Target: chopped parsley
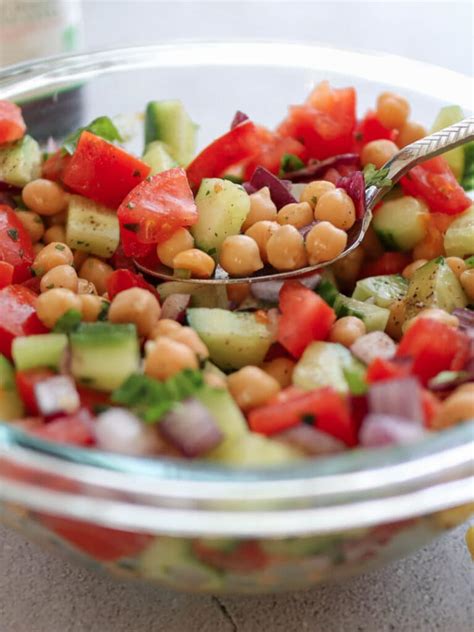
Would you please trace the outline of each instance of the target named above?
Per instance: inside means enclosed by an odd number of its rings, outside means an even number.
[[[110,308],[110,303],[107,301],[102,301],[102,303],[100,311],[97,317],[98,321],[103,321],[107,320],[109,308]]]
[[[225,174],[225,175],[221,177],[225,180],[227,180],[236,184],[241,184],[243,183],[243,179],[240,177],[236,175],[232,174]]]
[[[12,229],[8,229],[7,232],[8,236],[13,240],[11,241],[17,242],[19,238],[19,233],[17,229],[15,228],[10,228]]]
[[[58,251],[63,251],[65,250],[65,246],[63,244],[59,243],[58,243],[55,245],[55,249],[60,250]]]
[[[363,174],[365,181],[366,188],[371,186],[382,187],[388,187],[392,186],[392,180],[387,177],[389,170],[388,168],[377,169],[374,164],[370,163],[364,168]]]
[[[79,325],[81,321],[81,314],[78,310],[70,309],[61,316],[56,323],[53,330],[56,333],[69,333],[75,331]]]
[[[75,151],[81,135],[83,131],[88,131],[110,142],[118,141],[122,143],[123,139],[115,125],[109,117],[105,116],[102,116],[95,119],[86,126],[80,128],[66,137],[63,143],[62,148],[63,152],[72,155]]]
[[[280,163],[279,177],[283,176],[287,173],[300,169],[304,167],[304,163],[299,157],[291,153],[287,153],[282,156]]]

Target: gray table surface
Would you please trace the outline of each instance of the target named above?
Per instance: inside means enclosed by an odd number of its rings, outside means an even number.
[[[473,567],[464,543],[464,526],[413,556],[339,586],[322,587],[314,590],[290,595],[218,598],[182,595],[163,590],[124,584],[98,576],[45,553],[18,535],[0,528],[0,632],[284,632],[302,631],[319,632],[468,632],[474,629],[473,599],[474,595]],[[187,2],[88,0],[84,4],[86,46],[91,49],[158,42],[175,38],[278,37],[290,40],[318,41],[348,48],[374,49],[405,55],[446,66],[472,75],[472,4],[468,2],[265,2]],[[446,45],[440,45],[440,32]]]

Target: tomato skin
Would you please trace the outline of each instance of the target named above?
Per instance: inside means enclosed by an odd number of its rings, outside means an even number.
[[[287,399],[281,397],[276,401],[250,411],[248,418],[249,426],[252,431],[267,435],[272,435],[302,423],[304,417],[314,416],[314,424],[317,429],[332,435],[350,446],[357,445],[357,437],[356,426],[351,416],[347,401],[330,386],[301,393],[298,388],[297,393],[292,392]]]
[[[127,289],[134,287],[138,287],[146,289],[154,294],[159,299],[158,293],[155,288],[144,279],[142,275],[134,273],[126,269],[117,269],[108,277],[106,285],[109,298],[110,301],[119,293]]]
[[[295,357],[299,358],[309,343],[315,340],[325,340],[336,317],[334,310],[320,297],[297,281],[286,281],[280,291],[280,309],[282,313],[278,322],[278,342]]]
[[[20,285],[10,285],[0,290],[0,353],[11,359],[11,345],[15,337],[44,333],[48,332],[48,330],[37,317],[35,308],[36,296],[32,291],[27,288]]]
[[[71,160],[72,156],[68,154],[61,149],[59,149],[49,156],[42,165],[42,177],[59,183],[63,181],[64,173]]]
[[[397,133],[383,126],[378,119],[374,111],[368,111],[362,120],[358,121],[354,133],[354,146],[357,151],[360,151],[364,145],[374,140],[385,139],[394,141]]]
[[[190,186],[193,190],[198,188],[202,179],[222,176],[227,168],[239,163],[257,152],[259,148],[259,131],[253,122],[246,120],[215,140],[198,154],[188,166],[186,171]]]
[[[143,256],[150,253],[155,249],[154,245],[165,241],[179,228],[193,225],[198,219],[197,210],[192,192],[187,181],[186,172],[181,168],[175,168],[159,173],[144,181],[136,187],[127,195],[118,209],[117,214],[120,224],[121,239],[124,252],[126,256]]]
[[[304,105],[290,106],[288,116],[280,125],[277,130],[280,135],[293,137],[304,144],[310,158],[322,159],[350,151],[353,145],[353,133],[355,128],[356,118],[355,108],[356,104],[356,96],[354,88],[332,89],[325,80],[315,88]]]
[[[13,274],[12,279],[13,283],[21,283],[31,277],[31,268],[34,258],[34,253],[30,235],[26,230],[16,214],[8,205],[0,205],[0,260],[8,263],[13,266]]]
[[[250,180],[255,170],[258,166],[262,166],[272,173],[278,175],[280,170],[281,160],[285,154],[291,154],[298,157],[304,162],[306,157],[306,150],[303,144],[293,138],[287,137],[282,137],[262,127],[257,128],[260,137],[258,151],[246,162],[244,174],[244,180]]]
[[[98,406],[111,406],[110,395],[107,393],[83,386],[84,385],[76,384],[76,388],[80,398],[81,406],[83,410],[85,409],[92,413],[95,413]]]
[[[411,357],[413,361],[412,373],[418,377],[422,383],[426,385],[428,381],[442,371],[447,370],[461,370],[469,356],[470,344],[468,336],[461,331],[437,321],[424,318],[414,322],[401,339],[396,356],[401,357]]]
[[[370,384],[381,381],[405,377],[409,376],[411,369],[411,363],[398,363],[382,358],[377,358],[371,362],[367,369],[366,376],[366,381]]]
[[[401,273],[406,266],[412,261],[408,254],[399,252],[384,252],[379,258],[374,261],[369,261],[364,263],[358,278],[364,278],[373,276],[397,274]]]
[[[204,563],[220,570],[224,570],[243,573],[250,572],[262,569],[266,567],[270,560],[269,556],[263,551],[259,543],[254,541],[243,541],[238,543],[236,547],[229,551],[220,550],[206,545],[205,541],[195,540],[192,544],[193,552],[197,558]]]
[[[432,421],[437,414],[440,408],[441,404],[437,397],[429,390],[423,389],[421,396],[421,401],[423,413],[423,418],[425,427],[430,428]]]
[[[461,213],[472,204],[472,200],[467,196],[455,177],[446,161],[442,156],[438,156],[411,169],[408,174],[401,179],[401,184],[405,193],[424,199],[431,211],[453,215]]]
[[[153,536],[105,527],[58,516],[36,513],[40,520],[45,526],[83,552],[100,561],[110,562],[127,557],[132,557],[144,550],[153,539]]]
[[[75,151],[63,172],[63,182],[74,192],[91,199],[110,208],[117,208],[128,193],[147,177],[150,172],[150,167],[140,160],[119,147],[87,131],[83,131],[81,135]]]
[[[35,385],[40,382],[47,380],[55,375],[54,371],[46,368],[39,369],[32,369],[24,371],[16,371],[16,383],[19,395],[23,402],[27,411],[31,415],[36,416],[40,414],[37,404],[35,392]]]
[[[0,260],[0,289],[6,287],[12,283],[13,281],[14,268],[12,264]]]
[[[82,447],[93,445],[95,441],[90,427],[88,427],[86,420],[90,417],[90,413],[86,410],[80,410],[75,413],[76,414],[58,417],[49,422],[30,431],[31,434],[45,440],[61,443],[65,443]]]
[[[24,135],[26,130],[26,126],[22,116],[21,109],[12,102],[4,100],[0,100],[0,144],[12,142],[21,139]]]

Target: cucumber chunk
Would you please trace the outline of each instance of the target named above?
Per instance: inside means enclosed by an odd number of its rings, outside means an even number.
[[[375,305],[381,307],[388,308],[394,301],[402,299],[406,294],[408,287],[408,281],[400,275],[382,275],[366,278],[358,281],[352,295],[352,298],[361,301],[366,301],[369,299],[373,299]]]
[[[228,180],[216,178],[203,179],[195,200],[198,211],[198,221],[191,229],[197,247],[207,252],[218,251],[225,238],[231,235],[239,234],[242,225],[250,210],[250,197],[241,186]]]
[[[411,249],[425,237],[427,229],[427,222],[429,218],[429,211],[425,203],[418,199],[411,196],[405,196],[382,203],[384,204],[374,213],[373,226],[376,233],[386,248],[392,250],[399,250],[406,251]]]
[[[98,390],[107,391],[112,391],[119,387],[131,374],[138,371],[140,358],[138,341],[135,326],[130,324],[116,324],[96,322],[97,323],[82,323],[76,331],[70,335],[71,349],[71,373],[78,382]]]
[[[443,107],[438,114],[431,129],[431,133],[439,131],[446,127],[462,121],[465,117],[464,113],[461,107],[457,105],[452,105]],[[461,180],[464,172],[465,156],[464,147],[460,146],[443,154],[444,159],[445,158],[458,181]]]
[[[69,200],[66,230],[66,241],[69,247],[93,254],[105,258],[111,257],[119,245],[119,224],[116,213],[106,207],[86,198],[76,195],[71,195]]]
[[[345,316],[354,316],[359,318],[365,323],[367,332],[375,331],[379,330],[384,331],[388,321],[390,313],[388,309],[376,305],[372,303],[361,301],[339,294],[334,304],[334,308],[339,319]]]
[[[151,167],[151,171],[149,175],[154,175],[178,166],[178,164],[172,157],[168,146],[161,141],[153,141],[148,145],[144,154],[142,160]]]
[[[344,372],[363,374],[363,366],[351,353],[347,348],[340,344],[316,341],[309,345],[296,365],[293,374],[293,384],[302,388],[309,390],[326,386],[330,386],[342,393],[347,394],[350,390]]]
[[[186,112],[182,103],[178,100],[166,100],[164,101],[152,101],[147,104],[145,115],[145,145],[147,146],[154,141],[163,141],[168,147],[172,157],[181,165],[187,165],[193,158],[196,146],[196,133],[197,127]]]
[[[12,347],[12,354],[15,364],[17,370],[22,371],[39,367],[46,367],[54,369],[58,369],[68,343],[68,339],[66,335],[61,333],[49,333],[15,338]]]
[[[190,307],[196,307],[219,308],[226,309],[229,303],[225,286],[221,285],[213,286],[201,286],[195,283],[189,283],[178,281],[171,281],[163,283],[158,286],[158,291],[161,299],[163,300],[168,296],[174,294],[187,294],[191,296]]]
[[[474,255],[474,205],[468,209],[457,217],[450,225],[445,233],[444,242],[445,251],[447,256],[451,256],[464,257]]]
[[[207,459],[235,467],[261,468],[286,464],[301,459],[302,455],[297,449],[264,436],[253,432],[249,432],[230,442],[226,442],[207,455]]]
[[[440,308],[450,312],[457,308],[461,308],[467,306],[467,300],[463,290],[456,276],[444,259],[440,257],[431,261],[415,271],[410,281],[406,297],[405,323],[424,309],[429,308]]]
[[[15,419],[20,419],[24,413],[24,406],[17,392],[15,380],[15,372],[9,361],[2,355],[0,355],[0,421],[7,421]]]
[[[187,316],[190,326],[194,328],[208,348],[211,361],[223,370],[238,369],[246,365],[258,365],[263,361],[272,341],[271,333],[265,325],[257,321],[253,313],[243,312],[232,312],[222,309],[192,308],[187,310]]]
[[[4,182],[13,186],[22,187],[32,180],[40,177],[41,165],[41,151],[38,142],[28,135],[25,135],[22,139],[10,144],[0,147],[0,181]]]

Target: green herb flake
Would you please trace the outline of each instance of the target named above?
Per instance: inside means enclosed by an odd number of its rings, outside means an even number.
[[[296,171],[304,167],[304,163],[299,157],[291,153],[287,153],[282,156],[280,163],[280,168],[279,173],[280,177],[284,175],[293,171]]]
[[[55,249],[60,251],[64,251],[65,250],[65,246],[63,244],[59,243],[58,242],[55,246]]]
[[[338,289],[332,282],[327,279],[322,279],[318,285],[316,290],[319,295],[328,305],[333,306],[337,297],[339,293]]]
[[[225,180],[227,180],[236,184],[241,184],[243,183],[243,179],[239,176],[232,174],[225,174],[225,175],[221,177]]]
[[[468,268],[474,268],[474,256],[471,256],[465,260],[465,263]]]
[[[110,142],[118,141],[122,143],[123,139],[115,125],[109,117],[105,116],[102,116],[95,119],[86,126],[80,128],[65,138],[62,147],[63,152],[72,155],[75,151],[81,135],[83,131],[88,131],[95,135],[100,137]]]
[[[17,242],[19,238],[19,233],[17,229],[15,228],[10,228],[12,229],[8,229],[7,232],[8,236],[10,237],[12,241]]]
[[[78,310],[70,309],[61,316],[52,330],[56,333],[71,333],[77,329],[81,321],[81,314]]]
[[[363,173],[366,187],[375,186],[379,188],[385,187],[389,187],[393,184],[391,179],[387,177],[389,172],[388,168],[377,169],[374,164],[370,163],[365,166]]]
[[[108,312],[110,307],[110,303],[107,301],[102,301],[102,303],[100,311],[97,317],[98,321],[106,321],[108,316]]]

